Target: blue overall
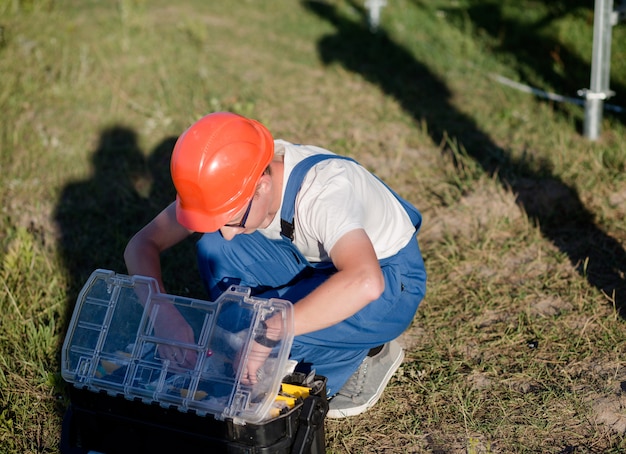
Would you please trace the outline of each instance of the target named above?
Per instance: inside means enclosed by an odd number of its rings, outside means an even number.
[[[257,231],[251,234],[237,235],[230,241],[224,239],[219,231],[203,235],[197,244],[199,270],[205,286],[213,301],[231,285],[242,285],[251,288],[253,295],[263,298],[281,298],[296,303],[337,271],[330,263],[309,263],[291,241],[293,225],[295,200],[304,176],[312,166],[324,159],[352,159],[337,155],[317,154],[304,159],[294,167],[287,183],[281,213],[281,224],[283,239],[269,239]],[[295,337],[290,355],[291,359],[298,361],[297,369],[306,372],[314,369],[316,373],[327,377],[327,393],[329,397],[335,394],[360,365],[370,349],[396,338],[409,326],[426,291],[426,273],[416,237],[394,256],[379,260],[385,283],[385,290],[380,297],[346,320],[325,329]],[[406,210],[417,230],[421,224],[421,215],[418,210],[389,188]],[[240,320],[243,328],[250,321]]]

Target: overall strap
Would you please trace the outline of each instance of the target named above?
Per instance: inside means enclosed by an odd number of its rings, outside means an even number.
[[[294,230],[295,204],[296,197],[299,191],[304,178],[309,170],[316,164],[324,160],[332,158],[348,160],[358,164],[358,162],[349,157],[332,154],[317,154],[308,157],[299,162],[293,169],[288,179],[285,190],[283,203],[281,211],[281,235],[288,240],[293,241]],[[381,180],[379,179],[398,200],[407,212],[417,231],[420,228],[422,219],[420,212],[411,204],[401,197]]]

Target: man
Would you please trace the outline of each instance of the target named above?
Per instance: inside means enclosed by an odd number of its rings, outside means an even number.
[[[251,287],[254,295],[265,298],[278,297],[294,302],[294,340],[290,356],[301,370],[311,369],[327,378],[327,392],[330,397],[328,417],[335,418],[357,415],[374,405],[403,359],[403,351],[395,340],[409,325],[425,292],[426,273],[416,237],[421,221],[420,213],[364,168],[355,162],[318,147],[297,145],[281,140],[274,140],[268,130],[258,122],[228,112],[217,112],[201,118],[178,138],[171,159],[172,177],[178,197],[130,240],[124,254],[129,273],[155,277],[164,292],[159,254],[194,232],[204,233],[197,246],[200,273],[212,300],[232,284]],[[155,330],[183,341],[193,340],[193,332],[181,315],[174,310],[167,318],[167,326],[155,326]],[[254,350],[266,355],[280,338],[280,327],[269,318],[265,337],[255,339]],[[165,347],[159,355],[190,367],[193,358],[173,347]],[[254,383],[259,364],[246,364],[244,379]]]

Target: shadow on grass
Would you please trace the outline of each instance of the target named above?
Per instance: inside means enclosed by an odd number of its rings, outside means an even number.
[[[60,244],[65,268],[69,279],[64,332],[65,334],[78,294],[92,272],[99,268],[126,273],[123,253],[128,240],[175,198],[175,191],[169,175],[169,162],[176,138],[167,138],[160,143],[147,158],[138,147],[135,132],[123,126],[115,126],[102,131],[97,149],[92,152],[92,176],[86,180],[70,183],[64,188],[55,212],[55,219],[61,233]],[[166,252],[167,258],[163,264],[163,276],[172,293],[202,292],[201,287],[192,287],[198,279],[194,279],[195,253],[194,243],[190,240],[185,246]]]
[[[578,53],[562,42],[544,32],[548,28],[553,26],[564,15],[580,15],[593,26],[593,18],[594,4],[588,0],[548,1],[541,9],[547,9],[547,14],[535,20],[518,21],[507,18],[503,11],[505,7],[504,2],[481,2],[467,8],[452,8],[444,9],[447,17],[461,28],[466,19],[470,19],[474,29],[486,33],[495,44],[491,46],[491,53],[505,57],[512,67],[518,74],[520,81],[532,85],[534,81],[539,81],[547,91],[554,91],[565,96],[576,98],[578,89],[590,88],[591,62],[583,60]],[[618,94],[626,93],[626,86],[612,80],[609,88]],[[626,115],[613,115],[619,121],[626,122]],[[414,0],[417,6],[424,4],[423,0]],[[557,103],[554,108],[561,111],[562,105]],[[611,111],[607,111],[603,115],[612,115]],[[582,132],[582,123],[577,126]],[[608,103],[614,101],[609,98]]]
[[[169,164],[176,137],[166,138],[146,158],[138,146],[135,132],[123,126],[115,126],[102,131],[98,147],[92,154],[92,177],[68,184],[62,193],[55,212],[55,219],[61,233],[60,246],[69,282],[62,337],[59,341],[57,355],[59,359],[62,344],[78,294],[92,272],[97,268],[109,269],[121,273],[126,273],[123,255],[126,244],[131,237],[175,198],[175,191],[169,174]],[[191,238],[179,247],[165,253],[166,258],[163,264],[163,279],[173,294],[195,293],[201,297],[205,297],[195,270],[195,241]],[[60,400],[57,406],[57,413],[64,419],[67,408],[65,402]],[[61,447],[68,450],[67,442],[62,434]]]
[[[169,173],[169,161],[176,137],[165,138],[146,158],[138,146],[135,132],[123,126],[114,126],[103,131],[97,148],[92,154],[92,176],[85,180],[68,184],[64,190],[57,206],[55,217],[61,233],[61,246],[65,267],[70,278],[69,299],[67,309],[71,313],[76,297],[92,271],[98,268],[110,269],[119,273],[126,273],[123,257],[124,248],[131,237],[175,198],[175,191]],[[181,292],[191,283],[195,258],[193,244],[189,247],[177,248],[164,261],[163,275],[172,292]]]
[[[626,272],[626,252],[619,242],[603,231],[594,222],[594,216],[582,203],[575,189],[567,185],[551,172],[549,164],[539,165],[540,171],[534,170],[526,162],[516,160],[491,140],[489,136],[477,126],[473,119],[455,109],[450,100],[451,94],[445,83],[414,57],[411,52],[391,39],[381,27],[376,34],[371,33],[367,25],[367,12],[353,1],[353,9],[362,11],[362,21],[355,21],[341,15],[332,4],[316,1],[303,1],[304,7],[335,27],[335,33],[322,38],[317,45],[320,57],[325,64],[339,62],[348,70],[357,73],[395,99],[418,122],[426,120],[432,141],[437,144],[445,143],[448,136],[454,137],[467,149],[467,154],[489,174],[497,177],[503,186],[511,189],[517,196],[517,202],[540,227],[543,235],[567,255],[578,271],[592,285],[611,297],[615,294],[615,303],[622,315],[626,316],[626,283],[623,277]]]

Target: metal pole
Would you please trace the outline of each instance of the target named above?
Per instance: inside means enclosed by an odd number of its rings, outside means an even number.
[[[381,10],[386,4],[386,0],[366,0],[365,5],[368,10],[368,20],[370,29],[372,32],[376,32],[379,26],[380,20],[380,14]]]
[[[594,15],[593,45],[590,89],[582,91],[585,98],[585,110],[584,135],[591,140],[596,140],[600,134],[604,100],[612,95],[609,90],[610,74],[611,42],[612,30],[613,0],[595,0]]]

